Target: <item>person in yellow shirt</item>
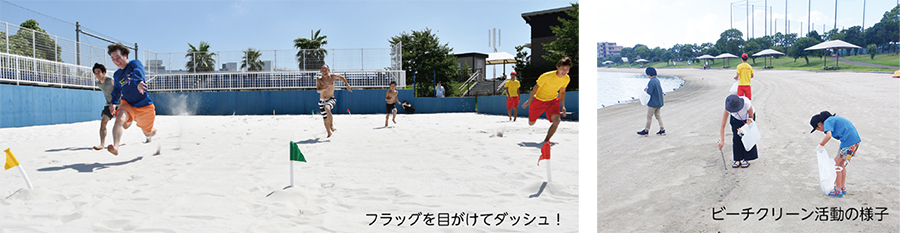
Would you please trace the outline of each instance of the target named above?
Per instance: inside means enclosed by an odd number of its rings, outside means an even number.
[[[753,73],[753,69],[747,62],[749,57],[745,52],[741,57],[743,62],[737,66],[736,71],[737,73],[734,79],[739,81],[738,85],[738,89],[736,94],[739,96],[744,96],[752,100],[751,93],[751,79],[754,75]]]
[[[520,100],[519,95],[520,82],[516,78],[517,74],[514,70],[510,74],[510,80],[504,84],[504,88],[506,89],[507,97],[506,107],[508,110],[509,119],[512,121],[516,120],[518,113],[518,108]]]
[[[537,80],[536,84],[530,93],[530,98],[521,106],[524,108],[532,107],[529,110],[529,125],[534,125],[540,115],[546,112],[545,116],[552,124],[543,142],[548,142],[555,132],[559,124],[560,113],[564,118],[566,115],[566,109],[564,108],[566,88],[570,81],[568,73],[572,66],[572,62],[570,58],[562,58],[556,65],[557,70],[544,73]]]

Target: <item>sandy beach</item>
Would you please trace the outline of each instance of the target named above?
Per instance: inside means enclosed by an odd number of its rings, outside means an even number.
[[[397,117],[398,124],[383,128],[384,115],[335,115],[336,135],[326,140],[321,117],[317,115],[237,116],[157,116],[156,125],[160,133],[152,143],[142,144],[143,137],[135,127],[125,131],[119,156],[89,149],[98,143],[98,121],[69,124],[0,129],[2,149],[11,148],[36,187],[28,189],[16,168],[0,172],[0,232],[386,232],[489,232],[504,231],[527,232],[573,232],[578,230],[578,122],[562,122],[552,141],[553,180],[538,198],[530,198],[546,179],[546,167],[536,165],[540,152],[539,144],[550,124],[544,119],[529,128],[526,118],[512,123],[503,116],[458,113],[401,115]],[[477,225],[472,218],[450,226],[439,226],[436,218],[428,227],[423,216],[413,227],[411,215],[419,213],[437,216],[445,212],[451,216],[462,213],[479,216]],[[295,187],[284,189],[289,183],[289,141],[296,141],[309,163],[295,163]],[[508,217],[500,226],[485,226],[484,221],[493,224],[497,214],[522,217],[516,227]],[[525,227],[526,220],[535,220]]]
[[[892,79],[889,74],[840,72],[785,71],[756,69],[752,84],[753,102],[762,138],[758,144],[759,159],[752,161],[749,168],[731,168],[731,131],[726,125],[724,156],[728,165],[726,170],[716,145],[725,98],[733,82],[735,70],[659,69],[659,75],[675,75],[687,81],[683,87],[666,95],[661,112],[668,136],[641,137],[635,133],[644,126],[647,109],[636,102],[598,109],[598,232],[900,232],[900,120],[900,79]],[[847,169],[847,194],[842,198],[824,196],[819,186],[815,148],[825,135],[820,132],[810,133],[809,119],[823,109],[845,117],[854,123],[862,140],[857,154]],[[874,220],[816,221],[818,207],[849,209],[873,208]],[[840,142],[832,139],[826,146],[829,154],[836,154]],[[643,73],[643,69],[603,69],[597,71]],[[713,220],[713,211],[723,210],[716,217],[724,220]],[[654,120],[651,132],[658,131],[658,123]],[[878,207],[888,208],[882,217]],[[752,214],[743,214],[749,207]]]

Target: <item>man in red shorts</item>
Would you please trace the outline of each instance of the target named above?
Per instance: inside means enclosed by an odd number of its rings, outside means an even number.
[[[516,78],[517,74],[514,70],[510,74],[510,80],[503,85],[506,90],[507,96],[507,102],[506,107],[508,110],[509,119],[512,121],[516,120],[518,113],[518,106],[520,101],[519,94],[520,82]]]
[[[564,108],[566,88],[570,80],[568,73],[572,66],[572,62],[570,58],[563,58],[556,64],[557,70],[544,73],[538,78],[537,83],[532,90],[529,99],[521,106],[524,108],[532,107],[529,110],[529,125],[534,125],[540,115],[546,112],[546,117],[552,124],[543,142],[548,142],[555,132],[559,124],[560,110],[563,117],[567,116],[565,106]]]

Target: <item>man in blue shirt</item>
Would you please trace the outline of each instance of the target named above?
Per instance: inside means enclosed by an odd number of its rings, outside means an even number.
[[[441,82],[437,82],[437,86],[435,88],[435,95],[440,98],[444,97],[444,94],[445,90],[443,86],[442,88]]]
[[[108,46],[108,54],[115,65],[119,68],[114,74],[114,87],[111,93],[111,99],[109,107],[110,112],[116,116],[116,120],[113,128],[113,134],[114,144],[107,146],[107,150],[114,155],[118,155],[120,140],[124,130],[130,127],[132,121],[137,121],[136,125],[142,129],[147,140],[145,143],[150,141],[157,131],[154,127],[155,117],[155,106],[149,96],[148,87],[144,80],[144,68],[139,60],[128,61],[127,58],[129,52],[128,48],[121,44],[117,43]]]
[[[656,133],[657,135],[664,136],[666,132],[660,114],[660,109],[663,105],[663,92],[658,78],[656,77],[657,73],[653,67],[648,67],[645,71],[646,75],[651,78],[647,87],[644,91],[650,95],[650,99],[647,105],[648,109],[645,128],[641,131],[637,132],[638,135],[648,135],[651,125],[654,115],[659,123],[660,130]]]
[[[839,151],[835,158],[835,165],[842,168],[836,172],[835,186],[833,191],[827,195],[841,198],[846,193],[845,184],[846,176],[847,172],[846,167],[849,163],[851,159],[855,154],[861,141],[857,131],[851,122],[845,118],[838,116],[827,111],[824,111],[811,118],[810,124],[814,129],[810,132],[820,131],[825,133],[826,135],[822,141],[817,147],[817,150],[823,150],[826,143],[833,137],[841,142]]]

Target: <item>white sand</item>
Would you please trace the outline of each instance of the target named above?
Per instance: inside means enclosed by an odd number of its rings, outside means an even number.
[[[598,208],[598,229],[602,232],[894,232],[900,231],[900,142],[900,79],[892,79],[889,74],[834,72],[779,71],[756,69],[753,81],[753,104],[756,110],[762,138],[758,145],[759,159],[752,161],[749,168],[731,169],[731,129],[726,126],[725,158],[728,163],[727,174],[716,144],[725,98],[733,81],[734,70],[662,69],[659,75],[678,75],[687,81],[682,88],[666,95],[661,113],[668,135],[642,138],[635,134],[645,125],[646,108],[637,103],[609,107],[598,110]],[[825,135],[820,132],[810,134],[809,117],[823,110],[827,110],[849,119],[857,128],[862,140],[857,154],[847,169],[847,194],[842,198],[824,196],[819,186],[815,148]],[[815,207],[839,207],[843,209],[869,207],[888,207],[884,221],[815,222],[815,216],[802,221]],[[718,221],[712,220],[712,208],[724,207],[726,212],[740,212],[745,208],[769,208],[769,216],[752,215],[744,222],[744,216],[718,215],[726,220]],[[784,216],[776,222],[770,208],[780,208],[781,213],[800,212],[801,216]],[[830,154],[835,154],[840,142],[832,139],[826,146]],[[625,69],[614,72],[643,72],[643,69]],[[655,118],[651,132],[659,130]]]
[[[494,232],[499,230],[524,231],[574,232],[578,225],[577,122],[562,122],[553,140],[553,181],[539,198],[529,198],[546,178],[545,167],[535,165],[540,154],[538,145],[550,124],[544,120],[529,128],[526,118],[511,124],[506,117],[466,113],[400,115],[396,126],[382,129],[384,115],[336,115],[337,133],[327,140],[320,116],[161,116],[157,118],[158,139],[150,144],[141,144],[143,138],[136,127],[125,131],[119,156],[88,149],[98,143],[98,121],[71,124],[0,129],[2,150],[10,146],[35,185],[35,190],[28,190],[18,170],[12,169],[0,173],[0,232],[75,232],[98,231],[181,232],[306,232],[321,231],[344,232],[408,231],[415,232],[454,231]],[[523,221],[513,228],[508,218],[501,228],[480,223],[475,226],[427,227],[422,220],[410,228],[411,218],[400,228],[396,218],[385,228],[383,218],[368,226],[373,219],[365,214],[389,213],[394,217],[420,213],[509,214],[513,216],[547,216],[551,226],[538,226],[539,219],[526,228]],[[289,183],[289,141],[296,141],[309,162],[295,164],[296,187],[283,190]],[[159,145],[162,154],[153,157]]]

